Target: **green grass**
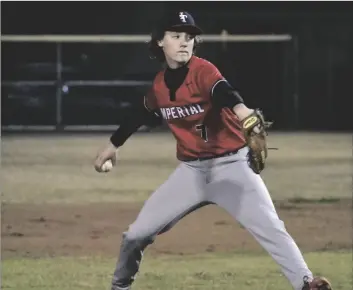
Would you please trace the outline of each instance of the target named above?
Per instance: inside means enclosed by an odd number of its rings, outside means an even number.
[[[204,290],[223,289],[251,290],[255,289],[268,290],[280,290],[291,289],[290,285],[281,273],[277,265],[268,255],[259,256],[239,254],[229,254],[227,255],[180,256],[163,256],[155,259],[148,255],[144,258],[139,275],[134,286],[134,290],[143,290],[147,289],[160,290],[173,289],[177,290],[192,289]],[[73,290],[86,289],[105,290],[109,289],[111,275],[115,265],[115,259],[98,258],[91,257],[89,258],[60,258],[7,260],[3,260],[3,280],[2,285],[3,289],[26,290],[30,289]],[[317,275],[329,276],[336,290],[347,290],[352,288],[352,252],[340,252],[332,253],[326,252],[324,253],[312,253],[304,254],[309,266]]]

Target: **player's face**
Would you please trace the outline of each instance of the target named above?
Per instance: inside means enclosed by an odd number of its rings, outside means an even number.
[[[189,61],[193,53],[194,41],[194,36],[184,32],[178,32],[166,31],[164,37],[159,43],[160,47],[163,49],[168,65],[173,68],[179,67]]]

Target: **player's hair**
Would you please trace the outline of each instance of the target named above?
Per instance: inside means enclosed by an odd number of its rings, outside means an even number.
[[[150,58],[155,59],[164,64],[166,60],[164,52],[162,48],[158,45],[158,41],[162,40],[164,36],[165,32],[166,31],[155,31],[151,33],[151,39],[148,43],[148,47],[150,56]],[[200,37],[197,34],[195,37],[193,51],[194,56],[195,54],[197,49],[200,45],[201,41]]]

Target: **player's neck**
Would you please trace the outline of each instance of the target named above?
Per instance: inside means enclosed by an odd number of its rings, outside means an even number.
[[[180,68],[185,66],[188,63],[186,62],[181,62],[183,63],[177,62],[172,61],[170,62],[165,63],[167,64],[167,69],[172,70],[176,70]]]
[[[176,62],[172,60],[167,60],[166,58],[166,66],[168,70],[177,70],[188,65],[190,62],[192,57],[186,62]]]

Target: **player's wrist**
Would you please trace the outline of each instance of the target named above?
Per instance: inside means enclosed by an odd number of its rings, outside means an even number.
[[[111,139],[113,138],[111,138],[108,143],[108,145],[112,150],[116,150],[116,151],[121,147],[119,145],[115,143],[114,145],[114,143]]]
[[[249,109],[244,103],[242,103],[235,105],[233,108],[234,113],[236,114],[240,121],[241,121],[253,113],[254,111],[253,109]]]

